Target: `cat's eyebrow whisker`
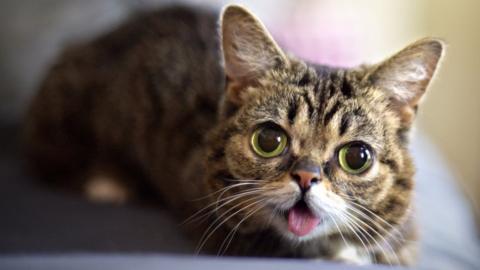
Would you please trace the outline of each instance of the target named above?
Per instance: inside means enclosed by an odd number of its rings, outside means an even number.
[[[201,250],[206,243],[208,239],[212,236],[214,232],[230,219],[242,211],[254,205],[261,203],[264,199],[262,200],[258,200],[258,199],[254,197],[250,199],[257,199],[257,200],[243,207],[232,214],[219,223],[217,224],[215,228],[211,229],[215,223],[217,223],[219,219],[227,213],[236,208],[239,205],[235,205],[235,206],[231,208],[220,216],[207,228],[205,232],[202,236],[201,239],[202,239],[200,243],[196,249],[196,254],[199,254]]]

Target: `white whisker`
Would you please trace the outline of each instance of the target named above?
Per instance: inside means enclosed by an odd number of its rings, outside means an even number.
[[[361,222],[370,229],[377,235],[381,238],[381,239],[387,246],[389,250],[390,254],[392,254],[395,258],[396,262],[398,263],[400,262],[398,257],[392,246],[390,244],[382,235],[368,224],[362,221],[357,217],[351,214],[352,213],[345,212],[350,218],[348,219],[352,222],[360,229],[368,235],[382,251],[386,256],[388,259],[388,256],[385,251],[382,245],[369,233],[362,227],[358,225],[358,223],[354,220]],[[390,265],[392,265],[392,263],[389,258],[388,260]],[[347,216],[344,217],[348,218]]]
[[[232,207],[221,215],[217,217],[217,219],[208,227],[204,233],[201,238],[201,240],[197,248],[196,249],[196,253],[199,254],[201,250],[208,240],[218,228],[225,223],[234,216],[247,208],[257,204],[263,201],[255,201],[255,202],[248,204],[249,205],[243,207],[229,216],[219,223],[218,222],[221,218],[231,211],[240,205],[238,204]],[[258,198],[253,197],[244,201],[243,203],[249,202],[249,201],[257,199]],[[211,229],[217,222],[218,224],[215,228]]]
[[[347,217],[347,222],[346,224],[345,224],[351,232],[353,232],[355,235],[360,241],[362,245],[365,249],[370,258],[371,256],[371,252],[370,248],[367,248],[367,246],[364,242],[362,238],[362,237],[359,236],[357,232],[352,226]],[[369,240],[362,234],[362,235],[368,243],[368,247],[369,246],[371,245]],[[335,213],[335,215],[339,215],[340,214],[343,219],[345,219],[346,217],[341,214],[342,213]]]
[[[204,200],[219,193],[223,191],[227,191],[234,188],[241,186],[252,185],[259,185],[259,183],[250,182],[246,182],[244,183],[240,183],[227,186],[220,189],[204,196],[190,200],[188,201],[192,201],[192,202]]]
[[[260,206],[249,212],[246,215],[229,233],[225,239],[222,243],[218,253],[216,254],[219,255],[224,255],[231,243],[235,235],[235,234],[242,223],[248,219],[251,216],[263,208],[266,205],[260,205]],[[228,242],[223,250],[223,252],[221,252],[224,246],[227,239],[229,239]]]
[[[249,195],[254,194],[254,193],[263,191],[263,189],[261,188],[253,188],[255,189],[250,189],[246,191],[239,193],[223,198],[220,197],[223,196],[223,193],[219,196],[217,200],[209,204],[196,212],[180,224],[180,226],[182,226],[191,222],[197,221],[203,219],[203,218],[212,214],[225,205],[243,197]],[[215,208],[199,216],[197,216],[206,211],[213,206],[215,206]],[[225,202],[221,205],[219,206],[221,202]]]

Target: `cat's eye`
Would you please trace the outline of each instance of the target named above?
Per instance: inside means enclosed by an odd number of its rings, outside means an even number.
[[[353,142],[342,146],[338,152],[338,161],[341,168],[345,171],[351,174],[359,174],[364,172],[370,168],[373,162],[373,158],[372,153],[369,147],[365,143],[359,142]]]
[[[288,138],[286,134],[280,127],[272,125],[266,125],[258,128],[254,131],[251,137],[251,145],[255,153],[260,156],[266,158],[272,158],[280,155],[284,152],[287,147],[288,143]]]

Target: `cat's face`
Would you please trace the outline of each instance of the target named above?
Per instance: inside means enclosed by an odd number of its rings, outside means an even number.
[[[411,207],[411,196],[413,185],[413,169],[407,150],[408,132],[420,98],[433,74],[442,52],[442,44],[435,40],[422,40],[408,47],[380,65],[349,70],[311,66],[287,56],[281,51],[260,23],[248,12],[238,7],[232,7],[224,11],[222,29],[227,82],[225,99],[221,105],[221,122],[208,136],[209,150],[207,165],[209,176],[208,181],[213,201],[218,200],[217,215],[234,229],[250,231],[272,228],[291,241],[300,241],[323,236],[341,234],[361,243],[379,241],[394,234],[395,226],[404,222]]]

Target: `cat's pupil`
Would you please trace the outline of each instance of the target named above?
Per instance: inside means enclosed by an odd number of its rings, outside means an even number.
[[[259,147],[264,151],[268,153],[275,151],[279,146],[281,142],[282,138],[282,134],[281,131],[274,129],[269,128],[265,128],[259,133],[258,142]]]
[[[368,162],[369,156],[369,150],[364,145],[360,144],[354,144],[349,147],[347,152],[345,156],[345,159],[347,163],[351,169],[356,170],[360,169]]]

